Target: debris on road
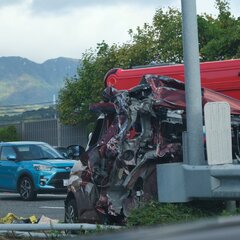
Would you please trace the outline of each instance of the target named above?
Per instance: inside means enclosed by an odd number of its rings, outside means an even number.
[[[28,218],[19,217],[12,213],[8,213],[5,217],[1,218],[0,219],[0,224],[13,224],[20,223],[18,224],[25,223],[29,223],[33,224],[38,222],[38,219],[33,215]]]
[[[54,224],[59,223],[59,220],[57,219],[52,219],[43,215],[42,215],[38,222],[38,224]]]

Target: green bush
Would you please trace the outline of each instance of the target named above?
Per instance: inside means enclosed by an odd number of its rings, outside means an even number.
[[[127,225],[130,226],[153,225],[156,224],[167,224],[172,223],[187,222],[201,218],[207,217],[211,217],[216,216],[221,214],[225,206],[224,206],[223,202],[219,202],[215,201],[209,202],[199,202],[175,204],[152,202],[148,203],[142,207],[133,210],[127,220]]]
[[[19,135],[18,137],[17,131],[15,126],[8,126],[6,127],[0,128],[0,141],[15,141],[19,140]]]

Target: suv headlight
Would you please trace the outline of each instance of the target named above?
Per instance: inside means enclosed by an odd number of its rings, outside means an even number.
[[[34,169],[37,171],[51,171],[52,170],[52,166],[37,164],[33,164]]]

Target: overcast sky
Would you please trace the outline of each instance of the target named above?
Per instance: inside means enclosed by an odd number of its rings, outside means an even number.
[[[128,29],[133,29],[146,23],[151,23],[156,9],[160,8],[175,7],[181,10],[181,0],[0,0],[0,56],[18,56],[25,57],[33,61],[40,63],[51,58],[63,57],[80,58],[83,52],[91,47],[95,48],[96,44],[104,40],[109,44],[116,43],[122,43],[129,40]],[[216,16],[217,12],[214,6],[215,0],[197,0],[197,12],[200,14],[205,12]],[[232,13],[237,17],[240,15],[240,0],[229,0]]]

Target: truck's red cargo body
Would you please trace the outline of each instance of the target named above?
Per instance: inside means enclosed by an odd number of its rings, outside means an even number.
[[[240,100],[240,58],[235,60],[227,60],[221,61],[205,62],[200,64],[201,79],[201,83],[202,87],[208,88],[226,95]],[[110,70],[106,75],[105,80],[105,86],[111,86],[119,90],[127,90],[139,84],[143,76],[147,74],[152,74],[168,76],[179,80],[184,81],[184,64],[175,64],[177,65],[154,66],[143,68],[130,69],[124,70],[119,68]]]

